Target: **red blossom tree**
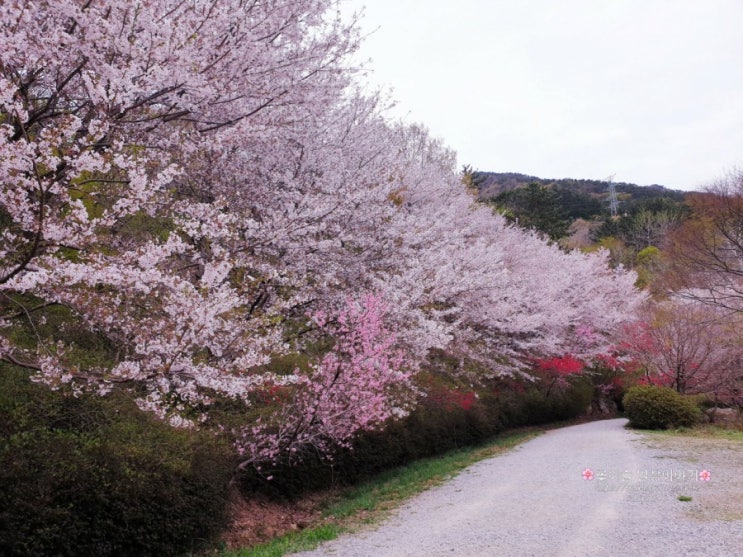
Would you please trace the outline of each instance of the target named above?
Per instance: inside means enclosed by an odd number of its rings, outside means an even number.
[[[585,364],[570,354],[545,359],[540,359],[536,361],[536,370],[538,375],[543,377],[547,380],[546,396],[548,397],[554,388],[564,389],[570,386],[568,378],[580,374],[585,368]]]

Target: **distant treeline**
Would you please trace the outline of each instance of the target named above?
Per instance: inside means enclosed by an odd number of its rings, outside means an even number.
[[[580,218],[587,219],[603,218],[609,214],[609,180],[574,179],[570,178],[556,179],[548,179],[517,173],[502,173],[477,171],[472,174],[480,200],[493,202],[497,205],[505,204],[514,197],[513,191],[534,184],[541,186],[541,190],[549,192],[559,211],[570,221]],[[638,207],[650,201],[661,199],[682,204],[684,198],[684,192],[667,188],[661,185],[640,186],[633,183],[615,182],[620,213],[634,213]]]

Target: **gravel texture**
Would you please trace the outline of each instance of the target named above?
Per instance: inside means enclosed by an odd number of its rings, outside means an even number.
[[[714,441],[687,449],[685,441],[640,434],[625,428],[626,420],[617,419],[579,425],[551,431],[503,455],[475,464],[447,483],[415,497],[375,529],[345,535],[314,550],[296,556],[334,556],[343,557],[406,556],[628,556],[639,557],[676,555],[705,557],[743,555],[743,443],[730,442],[722,447]],[[700,481],[699,474],[708,469],[711,481]],[[592,471],[593,479],[583,479],[586,468]],[[692,497],[691,501],[679,501],[678,496]]]

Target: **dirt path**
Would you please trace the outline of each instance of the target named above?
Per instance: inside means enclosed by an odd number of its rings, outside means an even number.
[[[665,446],[624,428],[626,420],[620,419],[585,424],[551,431],[505,455],[476,464],[448,483],[416,497],[376,529],[344,536],[302,556],[370,557],[375,556],[568,556],[715,556],[740,555],[743,550],[743,488],[731,496],[725,486],[738,486],[743,476],[743,445],[733,444],[720,454],[714,447],[691,456],[675,447]],[[704,513],[706,503],[726,499],[725,512]],[[708,469],[712,481],[700,481],[699,474]],[[585,470],[591,470],[594,479],[584,479]],[[692,497],[692,501],[679,501],[678,496]]]

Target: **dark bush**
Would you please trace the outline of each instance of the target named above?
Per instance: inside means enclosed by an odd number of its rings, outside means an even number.
[[[689,427],[699,422],[702,416],[701,412],[694,399],[680,394],[670,388],[648,385],[630,387],[623,400],[624,411],[632,427],[643,429],[666,429],[676,427]]]
[[[301,466],[284,466],[268,470],[264,468],[261,475],[250,469],[242,478],[241,487],[246,494],[260,492],[287,497],[296,497],[309,490],[326,488],[331,485],[348,485],[365,480],[382,471],[451,450],[480,443],[502,431],[505,427],[505,415],[501,404],[496,396],[483,395],[467,409],[454,405],[440,405],[428,399],[423,399],[413,412],[404,419],[392,422],[382,431],[365,432],[356,437],[351,449],[338,451],[331,462],[317,459],[306,459]],[[271,481],[264,480],[267,475],[273,476]]]
[[[330,462],[308,455],[300,465],[292,466],[264,467],[260,474],[249,468],[241,478],[241,486],[246,496],[259,492],[291,498],[311,490],[322,489],[332,485],[347,485],[362,481],[390,468],[405,465],[413,461],[484,442],[506,429],[572,419],[584,413],[592,401],[594,388],[590,381],[580,377],[571,379],[571,384],[546,394],[546,386],[529,382],[526,391],[521,380],[510,378],[493,383],[489,391],[483,388],[476,391],[452,381],[444,374],[430,376],[424,388],[427,393],[407,418],[389,423],[382,431],[365,432],[355,438],[351,449],[338,451]]]
[[[265,492],[286,497],[297,496],[309,490],[325,488],[335,484],[352,484],[367,479],[384,470],[455,449],[478,444],[509,428],[547,423],[574,418],[585,411],[592,399],[593,387],[588,381],[576,380],[574,384],[563,390],[553,392],[548,396],[536,388],[522,392],[506,386],[496,394],[481,390],[472,403],[464,406],[432,397],[423,398],[413,412],[404,419],[390,423],[384,430],[363,433],[356,438],[351,449],[338,452],[331,462],[308,458],[299,466],[286,466],[263,470],[261,475],[249,470],[242,479],[242,487],[245,492]],[[271,481],[264,480],[270,475]]]
[[[523,393],[510,396],[508,404],[508,423],[511,427],[531,425],[537,425],[572,419],[585,413],[593,398],[593,386],[587,381],[581,378],[573,381],[571,385],[561,390],[553,391],[548,394],[543,389],[536,386],[529,388]]]
[[[466,409],[455,405],[449,406],[442,406],[424,399],[411,415],[405,419],[391,424],[383,431],[370,433],[359,437],[354,444],[353,449],[345,457],[349,465],[349,470],[354,476],[353,481],[370,476],[390,467],[403,465],[412,461],[448,451],[480,443],[502,431],[505,427],[503,410],[496,397],[481,395],[476,402]]]
[[[227,520],[227,490],[232,464],[227,447],[210,436],[189,431],[175,430],[138,410],[131,401],[120,397],[66,396],[30,382],[22,371],[0,365],[0,554],[11,556],[163,556],[188,554],[207,546],[225,527]]]

